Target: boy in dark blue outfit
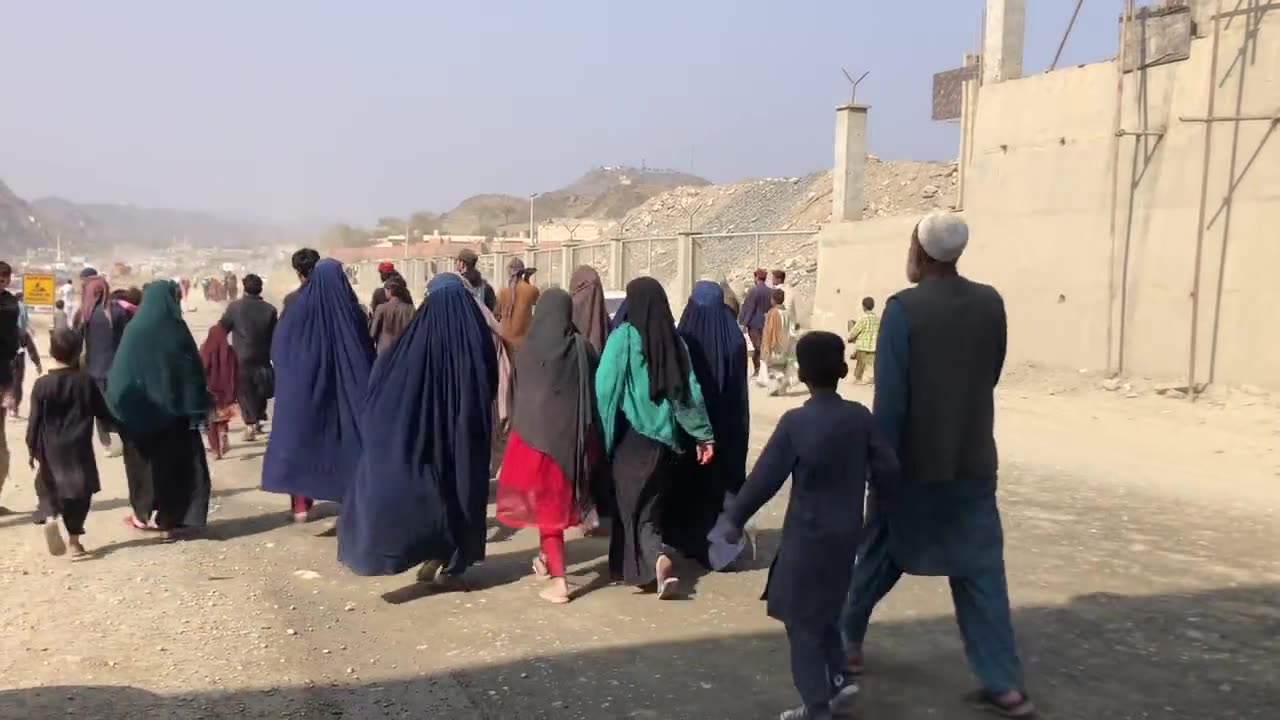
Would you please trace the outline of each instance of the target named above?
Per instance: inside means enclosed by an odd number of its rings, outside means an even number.
[[[804,705],[781,714],[781,720],[824,720],[850,712],[859,689],[847,670],[838,622],[852,576],[861,535],[867,480],[883,496],[900,472],[896,456],[878,430],[870,411],[860,403],[844,400],[835,389],[848,372],[843,340],[832,333],[810,332],[800,339],[796,349],[800,380],[810,387],[811,398],[802,406],[784,414],[728,513],[733,541],[749,518],[777,493],[789,476],[793,478],[780,547],[771,569],[765,594],[769,616],[784,622],[790,646],[792,675]]]

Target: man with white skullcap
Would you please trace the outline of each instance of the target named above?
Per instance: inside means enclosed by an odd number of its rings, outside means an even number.
[[[859,559],[843,621],[851,671],[862,672],[862,646],[873,609],[903,574],[948,577],[969,663],[982,687],[967,697],[968,702],[1007,717],[1030,718],[1036,712],[1027,694],[1012,627],[1003,555],[1003,532],[996,501],[997,455],[993,431],[995,386],[1001,374],[1006,348],[1006,317],[1002,298],[994,288],[971,281],[958,274],[957,263],[969,241],[968,225],[957,214],[937,213],[924,218],[912,233],[906,275],[913,286],[890,297],[883,312],[876,349],[874,415],[902,463],[902,480],[887,503],[869,502],[866,543]]]

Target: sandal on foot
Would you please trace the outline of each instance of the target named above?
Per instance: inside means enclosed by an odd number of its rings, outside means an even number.
[[[976,709],[996,714],[1002,717],[1024,720],[1036,717],[1036,710],[1029,697],[1024,693],[1019,692],[1020,698],[1018,702],[1011,704],[1004,702],[1000,697],[1000,693],[986,690],[977,690],[965,696],[965,702]]]
[[[138,520],[134,515],[130,514],[123,518],[123,522],[127,528],[139,531],[147,532],[151,532],[157,529]]]
[[[423,563],[416,574],[416,581],[420,583],[425,583],[430,584],[435,583],[442,570],[442,564],[438,561],[430,560]]]
[[[675,598],[679,589],[679,579],[669,575],[674,564],[667,556],[663,555],[657,560],[655,569],[656,579],[656,592],[659,600],[669,600]]]
[[[545,580],[550,578],[550,573],[544,558],[541,556],[536,556],[532,562],[532,571],[539,580]]]
[[[54,556],[60,556],[66,553],[67,547],[60,530],[57,517],[48,517],[44,523],[42,529],[47,548],[50,554]]]
[[[568,604],[571,600],[571,593],[566,589],[565,594],[560,594],[559,589],[553,585],[550,585],[539,592],[540,598],[552,604]]]

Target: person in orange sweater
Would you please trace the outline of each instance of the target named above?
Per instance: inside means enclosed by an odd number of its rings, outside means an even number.
[[[529,281],[536,272],[536,268],[526,268],[524,262],[519,258],[512,258],[508,265],[508,283],[498,294],[496,318],[500,325],[500,333],[513,357],[517,353],[532,323],[534,309],[540,294],[540,290]]]

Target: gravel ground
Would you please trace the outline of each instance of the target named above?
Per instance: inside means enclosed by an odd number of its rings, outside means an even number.
[[[771,503],[759,519],[763,551],[751,570],[704,576],[683,568],[693,594],[684,602],[660,603],[622,587],[598,587],[606,546],[599,540],[573,539],[568,548],[578,600],[562,608],[539,602],[527,569],[537,538],[491,526],[488,561],[473,571],[471,592],[427,596],[410,577],[356,578],[338,566],[331,518],[300,527],[287,524],[286,498],[257,491],[263,443],[236,446],[230,458],[214,465],[215,509],[205,538],[167,545],[124,529],[125,483],[119,459],[100,459],[105,484],[88,522],[91,558],[77,562],[48,557],[26,514],[0,516],[0,719],[13,718],[621,718],[771,718],[794,702],[781,627],[766,618],[758,596],[779,532],[785,497]],[[1003,505],[1014,614],[1033,695],[1048,718],[1271,718],[1280,700],[1280,537],[1276,406],[1268,397],[1228,398],[1193,404],[1142,393],[1133,398],[1099,389],[1093,380],[1016,368],[1000,397]],[[950,612],[945,581],[910,577],[885,601],[872,627],[862,717],[913,720],[975,717],[957,701],[972,684]],[[753,448],[757,452],[780,413],[804,399],[753,397]],[[2,503],[21,514],[35,503],[21,449]],[[17,450],[24,425],[8,422],[9,445]],[[847,395],[869,401],[867,387],[848,387]],[[192,315],[198,334],[213,312]]]

